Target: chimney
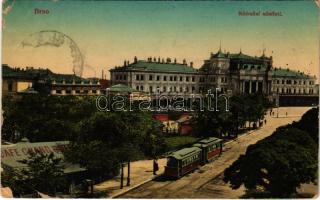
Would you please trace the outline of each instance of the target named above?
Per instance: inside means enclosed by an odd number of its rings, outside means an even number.
[[[127,66],[129,66],[129,61],[127,61]]]
[[[186,59],[183,59],[183,64],[186,65]]]
[[[127,63],[125,59],[124,61],[124,65],[126,68],[126,63]]]
[[[102,70],[102,80],[104,77],[104,70]]]
[[[162,59],[162,63],[164,63],[164,59]]]
[[[166,61],[168,62],[166,63],[171,63],[171,59],[169,58],[168,57]]]
[[[154,57],[153,61],[156,62],[156,57]]]
[[[160,63],[160,57],[158,57],[158,63]]]
[[[134,59],[134,63],[137,63],[137,57],[135,55]]]
[[[177,59],[175,57],[174,62],[175,65],[177,63]]]
[[[193,67],[193,62],[190,62],[190,67]]]

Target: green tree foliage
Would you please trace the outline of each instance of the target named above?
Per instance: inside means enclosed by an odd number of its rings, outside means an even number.
[[[51,195],[55,195],[56,191],[62,191],[66,189],[66,179],[64,178],[63,167],[61,164],[61,158],[55,158],[53,154],[30,153],[29,158],[19,161],[27,166],[21,169],[7,170],[2,175],[1,180],[1,184],[9,187],[13,190],[14,196],[33,193],[37,191]]]
[[[61,158],[55,158],[53,153],[49,154],[31,153],[28,159],[22,160],[21,162],[27,165],[27,168],[22,169],[21,173],[23,174],[30,185],[30,187],[35,189],[41,192],[51,195],[55,195],[56,191],[61,191],[65,189],[66,185],[66,181],[64,177],[63,168],[61,164]]]
[[[72,146],[70,152],[66,154],[67,159],[73,162],[78,163],[87,168],[92,175],[99,176],[112,176],[118,172],[119,163],[146,157],[144,156],[154,157],[165,151],[165,143],[157,128],[158,124],[153,120],[149,113],[143,112],[96,112],[90,117],[80,122],[76,136],[72,141]]]
[[[15,197],[19,197],[20,195],[28,193],[31,189],[28,184],[29,183],[26,183],[22,174],[18,173],[14,170],[3,170],[5,171],[1,172],[1,185],[4,187],[10,187],[11,191],[12,190],[14,198]]]
[[[299,122],[294,122],[292,125],[297,128],[305,131],[310,134],[311,138],[313,138],[316,143],[318,144],[319,132],[319,125],[318,127],[319,119],[319,108],[317,107],[318,108],[313,108],[308,111],[304,114]]]
[[[208,102],[208,97],[203,101],[204,105],[204,110],[202,111],[199,110],[196,114],[196,126],[200,135],[203,136],[221,136],[221,134],[230,134],[237,135],[239,127],[243,127],[246,122],[253,123],[263,119],[264,115],[267,110],[271,105],[267,99],[263,96],[259,94],[254,94],[250,95],[236,95],[229,98],[227,103],[228,111],[226,111],[226,99],[219,97],[217,101],[217,107],[216,104],[215,99],[213,99],[210,107],[216,108],[214,112],[207,109],[209,107]],[[199,103],[195,106],[199,108]]]
[[[250,191],[260,191],[260,194],[263,193],[268,195],[268,197],[289,197],[296,192],[296,188],[300,186],[303,183],[315,182],[317,177],[318,163],[317,144],[310,135],[306,132],[296,128],[292,125],[280,127],[270,136],[248,147],[245,155],[241,155],[238,160],[233,163],[230,167],[225,170],[224,175],[224,182],[230,182],[232,188],[235,189],[239,188],[242,184]],[[305,119],[305,115],[310,115],[310,112],[307,112],[298,124]],[[317,116],[317,112],[312,114]],[[313,123],[314,125],[318,126],[318,124]]]
[[[6,140],[12,140],[14,137],[14,131],[20,132],[20,138],[27,137],[32,142],[67,140],[71,137],[75,126],[80,120],[89,116],[96,110],[95,105],[95,99],[92,97],[59,96],[32,95],[25,95],[20,99],[16,100],[8,99],[4,99],[3,106],[4,114],[3,131],[2,138]]]
[[[4,100],[4,110],[3,139],[12,141],[14,137],[14,131],[18,131],[21,134],[19,138],[26,137],[32,142],[67,140],[72,141],[70,152],[66,154],[66,158],[72,162],[79,163],[88,169],[91,174],[105,176],[112,175],[117,173],[120,162],[148,157],[155,157],[166,150],[166,145],[163,137],[161,133],[160,124],[153,120],[150,113],[146,112],[100,112],[96,107],[96,97],[76,96],[56,96],[34,95],[25,95],[21,99],[15,100]],[[136,101],[132,108],[137,108],[138,104]]]

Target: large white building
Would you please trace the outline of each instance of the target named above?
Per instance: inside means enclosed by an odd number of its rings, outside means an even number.
[[[125,61],[123,66],[116,67],[110,70],[111,76],[111,85],[120,84],[124,84],[129,86],[134,89],[145,92],[153,93],[157,90],[168,95],[180,95],[194,93],[206,93],[210,88],[213,92],[218,87],[225,93],[229,92],[233,94],[248,93],[262,93],[267,95],[276,94],[283,94],[310,95],[318,93],[318,87],[315,83],[316,77],[307,75],[302,72],[286,69],[273,67],[273,60],[272,56],[268,57],[264,54],[258,57],[246,55],[241,52],[233,54],[228,52],[222,52],[221,48],[216,54],[211,53],[209,59],[205,60],[203,65],[198,69],[194,68],[193,63],[187,64],[184,59],[181,64],[175,59],[148,58],[145,60],[139,60],[135,57],[133,62]]]

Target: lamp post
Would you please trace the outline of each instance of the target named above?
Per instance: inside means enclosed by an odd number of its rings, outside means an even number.
[[[120,189],[124,188],[123,187],[123,182],[124,174],[123,170],[124,166],[123,168],[123,163],[121,163],[121,176],[120,185]]]
[[[127,186],[130,186],[130,159],[128,162],[128,170],[127,173],[128,171],[127,178]]]

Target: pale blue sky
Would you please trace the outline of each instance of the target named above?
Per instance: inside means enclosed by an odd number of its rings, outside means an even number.
[[[46,66],[58,72],[72,72],[71,60],[67,49],[52,49],[45,47],[34,49],[20,49],[18,44],[32,33],[43,30],[57,30],[66,34],[73,38],[85,56],[87,64],[96,69],[98,76],[102,69],[106,70],[117,65],[121,65],[124,59],[132,59],[133,57],[144,58],[151,56],[171,57],[180,60],[184,58],[195,63],[195,66],[200,67],[204,59],[207,59],[211,51],[217,51],[221,39],[223,49],[232,52],[238,52],[241,46],[243,52],[252,55],[260,55],[264,45],[268,54],[274,56],[274,65],[283,66],[289,65],[293,69],[299,69],[317,75],[318,57],[318,36],[317,23],[318,11],[314,1],[240,1],[142,1],[138,2],[130,1],[61,1],[17,0],[12,11],[6,18],[6,26],[3,32],[3,62],[13,65],[26,66],[30,65],[41,66]],[[238,11],[279,11],[284,15],[281,17],[244,17],[238,16]],[[33,13],[35,8],[50,10],[48,15],[37,15]],[[85,75],[92,75],[92,71],[86,70]]]

